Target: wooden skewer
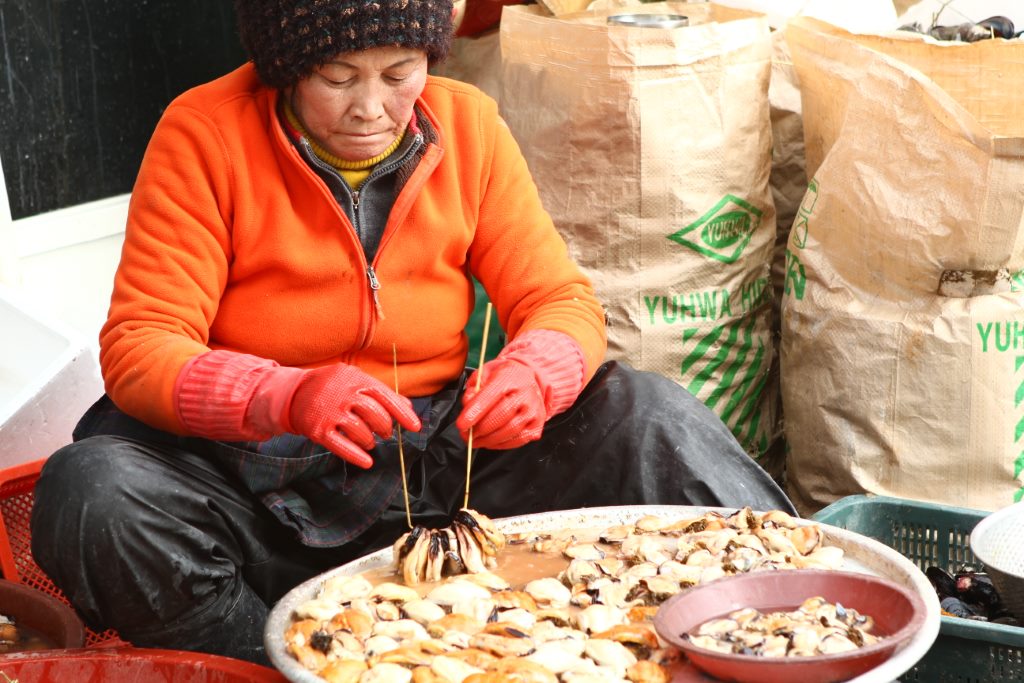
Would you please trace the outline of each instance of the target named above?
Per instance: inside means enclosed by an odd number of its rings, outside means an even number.
[[[479,366],[476,375],[475,388],[478,392],[481,384],[482,377],[488,338],[492,307],[492,303],[488,302],[486,306],[484,326],[482,337],[480,355]],[[468,434],[467,445],[468,449],[467,456],[466,481],[464,503],[463,508],[468,508],[469,504],[471,471],[473,444],[473,429],[471,426]]]
[[[411,513],[404,456],[402,432],[401,424],[397,424],[398,445],[405,507],[408,527],[412,529]],[[398,379],[397,358],[397,351],[396,346],[393,342],[393,362],[395,389],[396,394],[400,395]]]

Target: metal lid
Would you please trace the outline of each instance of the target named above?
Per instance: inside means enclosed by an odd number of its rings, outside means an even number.
[[[620,14],[607,17],[607,23],[611,25],[619,25],[641,27],[676,28],[688,26],[689,22],[687,16],[674,14],[664,14],[636,13],[634,14]]]

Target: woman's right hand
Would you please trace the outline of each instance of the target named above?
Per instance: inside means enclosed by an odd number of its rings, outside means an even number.
[[[374,434],[387,438],[392,435],[393,419],[410,431],[419,431],[421,425],[410,400],[397,394],[381,382],[353,366],[340,363],[309,370],[280,366],[276,362],[251,355],[217,349],[193,358],[180,372],[175,389],[177,410],[185,433],[211,439],[231,441],[263,440],[285,432],[300,434],[324,446],[346,461],[363,468],[369,468],[373,462],[368,452],[375,446]]]
[[[281,413],[283,429],[290,432],[300,434],[326,447],[346,461],[362,468],[368,468],[374,463],[369,453],[375,446],[374,434],[386,439],[392,435],[394,420],[409,431],[417,431],[422,427],[410,400],[396,393],[384,384],[354,366],[340,363],[303,371]]]

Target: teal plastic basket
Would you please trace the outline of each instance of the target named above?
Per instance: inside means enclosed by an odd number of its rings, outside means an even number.
[[[974,526],[988,514],[984,511],[946,506],[890,497],[857,495],[844,498],[818,512],[813,519],[819,522],[849,530],[875,539],[895,549],[923,570],[930,566],[939,566],[953,573],[965,564],[980,565],[970,549],[969,538]],[[900,679],[905,683],[1019,683],[1024,681],[1024,628],[943,616],[938,637],[928,653]]]

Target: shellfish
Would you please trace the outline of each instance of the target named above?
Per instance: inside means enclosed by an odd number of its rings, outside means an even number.
[[[473,510],[462,508],[455,514],[451,526],[443,529],[433,529],[417,526],[399,538],[393,545],[394,565],[408,587],[424,582],[435,582],[446,576],[452,576],[465,573],[476,574],[488,573],[495,566],[497,553],[506,545],[505,537],[489,518]]]

